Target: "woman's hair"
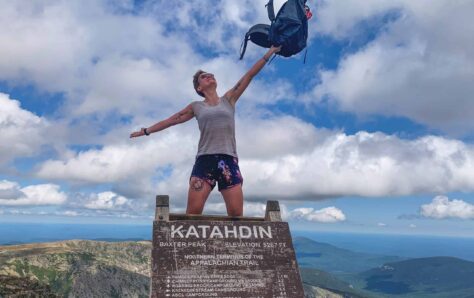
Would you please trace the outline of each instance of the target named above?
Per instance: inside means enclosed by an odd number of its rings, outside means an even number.
[[[205,97],[205,95],[201,92],[196,89],[199,87],[199,76],[203,73],[205,73],[205,71],[201,70],[199,70],[194,74],[193,79],[193,84],[194,88],[198,95]]]

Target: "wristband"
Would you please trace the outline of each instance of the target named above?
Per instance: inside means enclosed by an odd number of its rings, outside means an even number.
[[[264,56],[262,58],[267,62],[269,62],[269,59]]]
[[[147,128],[144,128],[142,129],[145,135],[148,136],[151,134],[147,132]]]

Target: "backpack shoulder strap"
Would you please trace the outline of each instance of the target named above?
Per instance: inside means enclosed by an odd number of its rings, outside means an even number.
[[[266,24],[257,24],[253,26],[252,26],[246,34],[240,48],[240,60],[242,60],[244,56],[247,46],[247,44],[249,40],[258,45],[265,48],[270,48],[271,44],[268,39],[269,32],[270,28],[270,25]]]
[[[273,0],[269,0],[269,2],[265,5],[267,9],[267,13],[270,20],[272,23],[275,19],[275,15],[273,3]]]
[[[241,45],[240,50],[240,56],[239,60],[242,60],[245,54],[247,46],[247,44],[250,39],[250,32],[247,32]]]

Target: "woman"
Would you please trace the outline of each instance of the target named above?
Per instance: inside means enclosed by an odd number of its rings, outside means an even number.
[[[130,138],[148,135],[163,130],[171,126],[185,122],[194,117],[197,119],[200,131],[200,137],[196,159],[190,178],[186,214],[201,214],[208,196],[217,183],[226,205],[228,216],[243,216],[243,198],[242,187],[243,179],[240,173],[236,149],[234,116],[236,103],[251,81],[269,60],[273,54],[279,51],[281,47],[271,47],[263,57],[255,63],[249,71],[240,79],[236,85],[221,97],[216,93],[217,82],[213,74],[199,70],[193,77],[194,89],[200,96],[204,97],[204,101],[195,101],[179,112],[166,119],[151,126],[132,133]]]

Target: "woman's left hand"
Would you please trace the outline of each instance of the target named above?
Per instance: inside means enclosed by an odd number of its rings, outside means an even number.
[[[281,45],[277,47],[273,46],[271,46],[270,51],[273,53],[278,53],[280,51],[282,46]]]

